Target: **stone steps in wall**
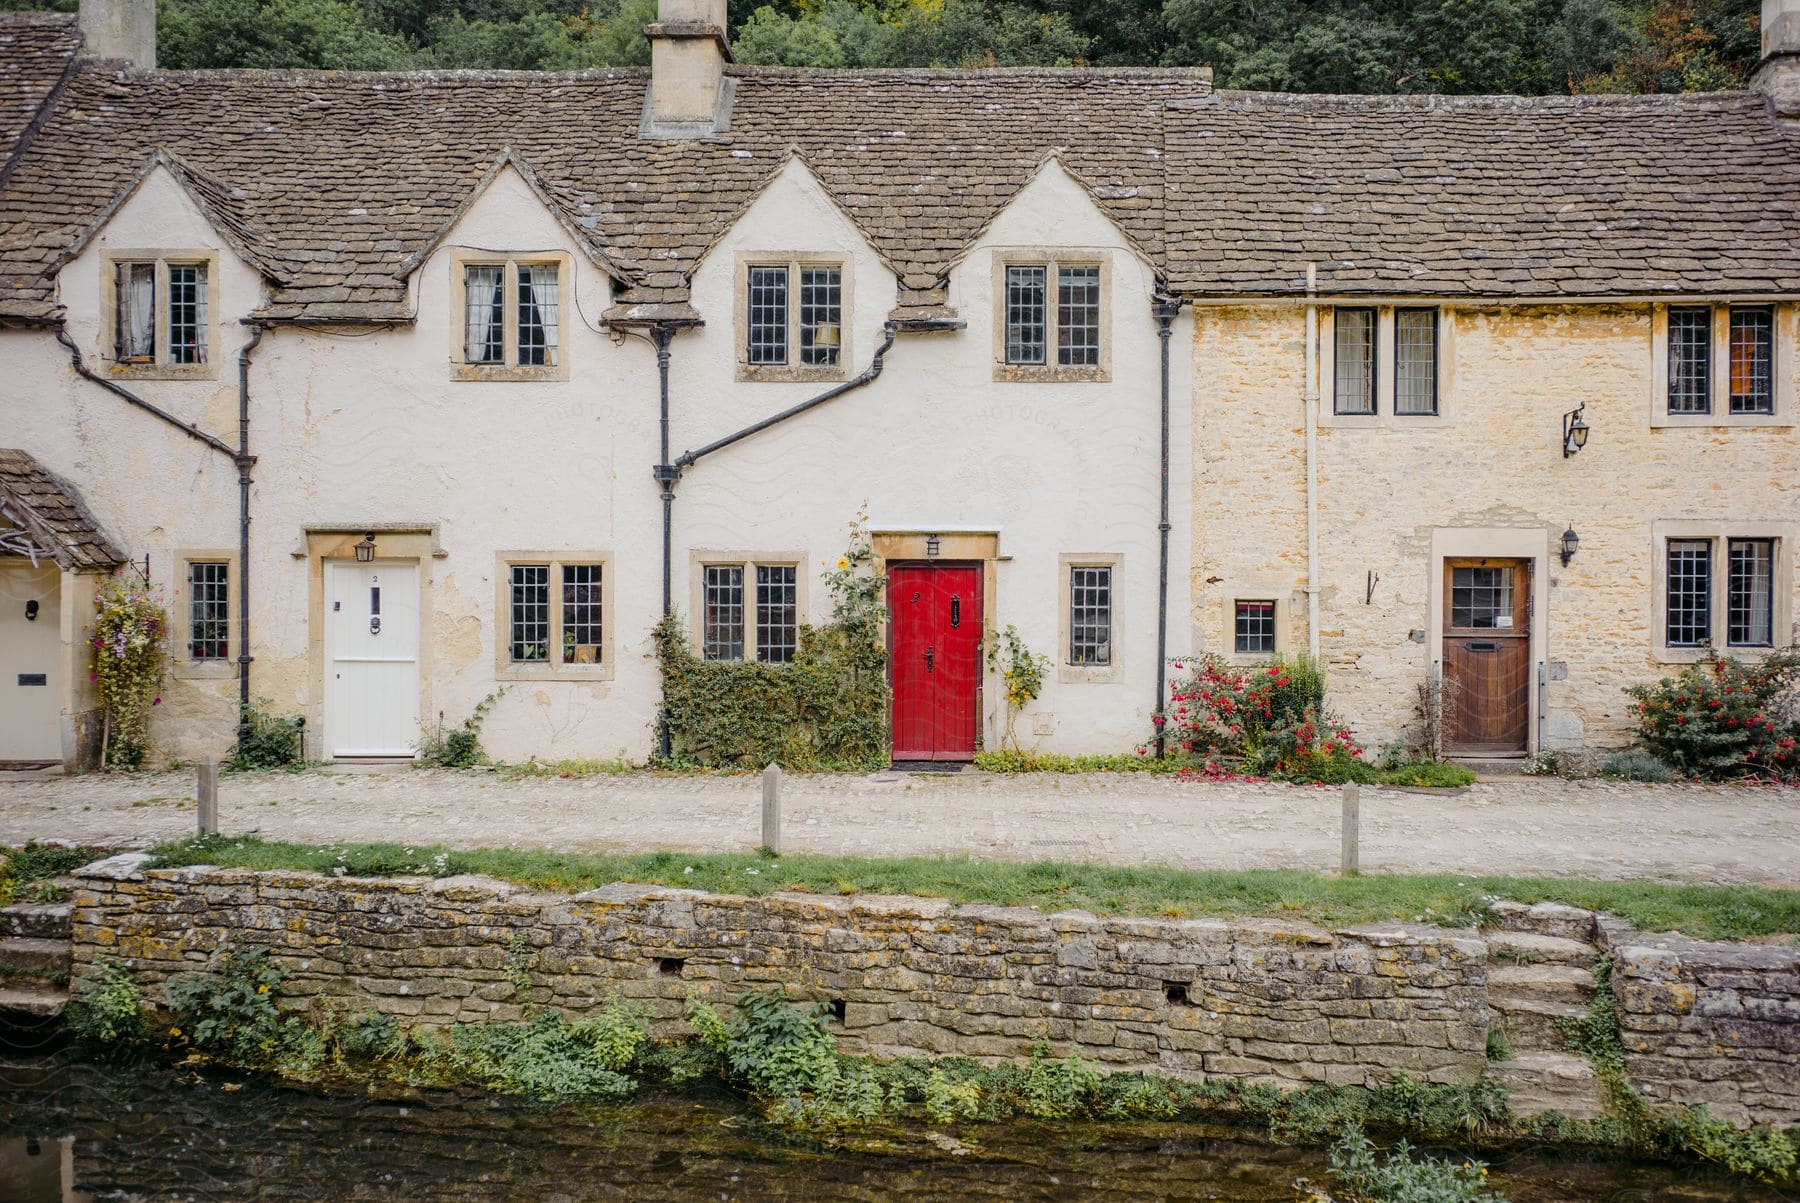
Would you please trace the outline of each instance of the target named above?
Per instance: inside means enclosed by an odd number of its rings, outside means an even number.
[[[1508,1089],[1512,1111],[1521,1116],[1531,1116],[1554,1110],[1576,1119],[1594,1119],[1604,1113],[1604,1105],[1600,1086],[1592,1065],[1585,1058],[1569,1053],[1542,1051],[1521,1052],[1511,1061],[1490,1063],[1488,1074]]]
[[[1590,969],[1571,965],[1551,964],[1529,964],[1489,968],[1488,984],[1490,1004],[1498,1006],[1511,1001],[1532,1001],[1585,1007],[1596,994],[1596,984]]]
[[[1493,1023],[1504,1035],[1515,1051],[1520,1053],[1539,1051],[1562,1052],[1565,1048],[1565,1039],[1557,1025],[1558,1019],[1578,1019],[1587,1013],[1586,1006],[1548,1002],[1532,999],[1513,999],[1497,1000],[1490,997],[1490,1009],[1493,1014]]]
[[[0,908],[0,938],[71,939],[73,932],[73,905],[69,903],[28,904],[17,903]]]
[[[71,997],[68,990],[45,985],[14,983],[0,984],[0,1016],[51,1019],[61,1014]]]
[[[72,965],[72,946],[68,939],[46,939],[16,936],[0,939],[0,980],[23,978],[49,979],[59,976],[65,981]]]
[[[1560,904],[1545,902],[1529,906],[1508,900],[1498,900],[1491,905],[1484,920],[1484,927],[1500,931],[1533,934],[1591,944],[1597,932],[1597,921],[1593,912]]]
[[[1520,931],[1495,930],[1485,933],[1491,967],[1500,967],[1536,964],[1572,966],[1588,971],[1601,955],[1595,946],[1584,941]]]

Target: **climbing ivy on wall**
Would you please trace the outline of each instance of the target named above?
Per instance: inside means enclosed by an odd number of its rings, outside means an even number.
[[[682,619],[672,613],[659,623],[654,634],[661,668],[670,763],[711,767],[759,767],[772,762],[790,769],[866,770],[884,766],[888,755],[888,690],[884,619],[884,577],[877,571],[863,513],[850,526],[849,547],[823,574],[822,580],[833,601],[831,619],[822,626],[802,625],[795,657],[787,663],[702,660],[694,654]]]

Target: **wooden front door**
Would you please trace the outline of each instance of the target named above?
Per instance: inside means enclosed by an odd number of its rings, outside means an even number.
[[[1448,559],[1444,566],[1443,673],[1453,695],[1448,701],[1449,752],[1467,756],[1510,756],[1528,752],[1531,708],[1531,568],[1529,560],[1491,559]]]
[[[888,570],[889,630],[892,686],[892,759],[896,761],[964,761],[973,759],[977,741],[983,621],[982,565],[966,563],[919,563],[891,565]]]
[[[415,563],[360,563],[328,559],[325,563],[325,724],[327,753],[336,758],[413,756],[419,737],[419,566]]]

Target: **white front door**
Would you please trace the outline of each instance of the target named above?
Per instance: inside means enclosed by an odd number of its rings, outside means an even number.
[[[55,564],[42,560],[37,568],[24,559],[0,565],[0,761],[62,761],[60,710],[61,693],[60,570]]]
[[[327,750],[331,757],[372,757],[413,756],[420,736],[419,699],[419,569],[416,563],[360,563],[329,560],[325,561],[325,722]]]

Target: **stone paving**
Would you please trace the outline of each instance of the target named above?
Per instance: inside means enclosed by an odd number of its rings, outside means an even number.
[[[790,851],[870,855],[958,853],[1017,860],[1062,859],[1226,869],[1261,867],[1336,868],[1341,792],[1330,788],[1188,781],[1149,775],[997,775],[969,773],[789,777],[782,796]],[[1800,790],[1790,788],[1665,786],[1529,778],[1487,780],[1462,791],[1428,793],[1363,787],[1361,864],[1366,871],[1501,873],[1800,885]],[[647,773],[560,779],[393,767],[224,776],[220,785],[223,830],[310,842],[385,840],[462,846],[502,845],[579,849],[743,850],[760,843],[760,783],[755,776],[660,776]],[[194,826],[194,778],[189,772],[126,776],[42,776],[0,773],[0,844],[44,837],[153,840],[189,834]]]

